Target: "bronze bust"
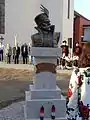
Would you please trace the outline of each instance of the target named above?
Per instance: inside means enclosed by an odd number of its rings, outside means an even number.
[[[35,29],[39,32],[31,36],[32,42],[32,46],[35,47],[57,47],[59,41],[60,35],[60,33],[59,32],[55,32],[55,25],[51,25],[49,18],[49,12],[42,4],[41,7],[40,6],[42,12],[44,12],[40,14],[35,17],[35,21],[37,25],[35,28]]]

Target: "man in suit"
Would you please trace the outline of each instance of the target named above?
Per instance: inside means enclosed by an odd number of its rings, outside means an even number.
[[[28,52],[28,47],[26,43],[25,44],[21,46],[21,52],[23,59],[23,64],[27,64]]]
[[[13,46],[13,54],[14,62],[15,64],[19,64],[19,59],[20,51],[20,47],[18,46],[18,42],[14,48]]]

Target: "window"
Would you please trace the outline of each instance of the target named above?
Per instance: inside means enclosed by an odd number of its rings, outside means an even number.
[[[69,20],[70,16],[70,0],[68,0],[68,15],[67,17]]]
[[[69,48],[72,48],[72,38],[68,38],[68,44]]]
[[[5,0],[0,0],[0,34],[4,34],[5,32]]]
[[[89,29],[88,27],[84,29],[84,33],[83,42],[90,42],[90,27]]]

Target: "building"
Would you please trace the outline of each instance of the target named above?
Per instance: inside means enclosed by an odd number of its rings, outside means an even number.
[[[78,12],[74,11],[74,23],[73,23],[74,25],[73,29],[74,27],[73,34],[73,39],[74,51],[75,49],[75,45],[78,41],[82,46],[82,44],[84,41],[83,37],[84,39],[84,28],[87,28],[85,27],[90,26],[90,20],[89,20],[80,14]]]
[[[72,41],[73,39],[73,25],[74,7],[74,0],[39,0],[25,0],[0,0],[1,1],[3,1],[2,12],[3,10],[4,16],[2,17],[3,21],[3,25],[1,26],[2,32],[0,30],[0,34],[4,37],[4,44],[11,43],[9,44],[14,45],[14,36],[17,35],[17,40],[19,44],[21,44],[25,42],[27,43],[30,42],[31,38],[31,35],[35,32],[36,32],[34,28],[35,27],[35,23],[34,20],[35,16],[41,12],[40,9],[40,4],[42,4],[49,10],[50,14],[51,25],[52,24],[54,24],[56,26],[55,30],[57,31],[55,32],[60,32],[61,34],[59,45],[60,48],[62,41],[63,40]],[[72,43],[71,45],[72,48]],[[69,42],[71,43],[73,42]]]

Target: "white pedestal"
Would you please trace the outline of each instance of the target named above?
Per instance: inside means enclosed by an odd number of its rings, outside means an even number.
[[[29,91],[26,91],[25,94],[26,96],[24,110],[25,116],[25,120],[36,120],[40,119],[40,110],[41,106],[43,106],[45,111],[44,119],[51,120],[51,111],[52,105],[54,105],[56,109],[55,116],[55,120],[66,120],[66,101],[64,97],[62,97],[60,87],[59,89],[56,85],[56,76],[55,71],[56,59],[60,54],[60,49],[58,48],[37,48],[39,47],[35,48],[35,47],[31,49],[32,51],[32,56],[36,57],[35,58],[37,70],[36,78],[33,83],[35,84],[29,86]],[[52,66],[53,64],[53,68]]]
[[[55,74],[48,72],[43,72],[36,74],[36,78],[34,82],[34,85],[35,89],[56,89],[56,74]]]
[[[30,85],[30,91],[26,91],[26,100],[34,99],[56,99],[54,98],[59,99],[61,98],[61,92],[60,88],[56,87],[56,89],[36,89],[35,90],[34,85]],[[29,98],[28,96],[30,96],[30,99]]]

